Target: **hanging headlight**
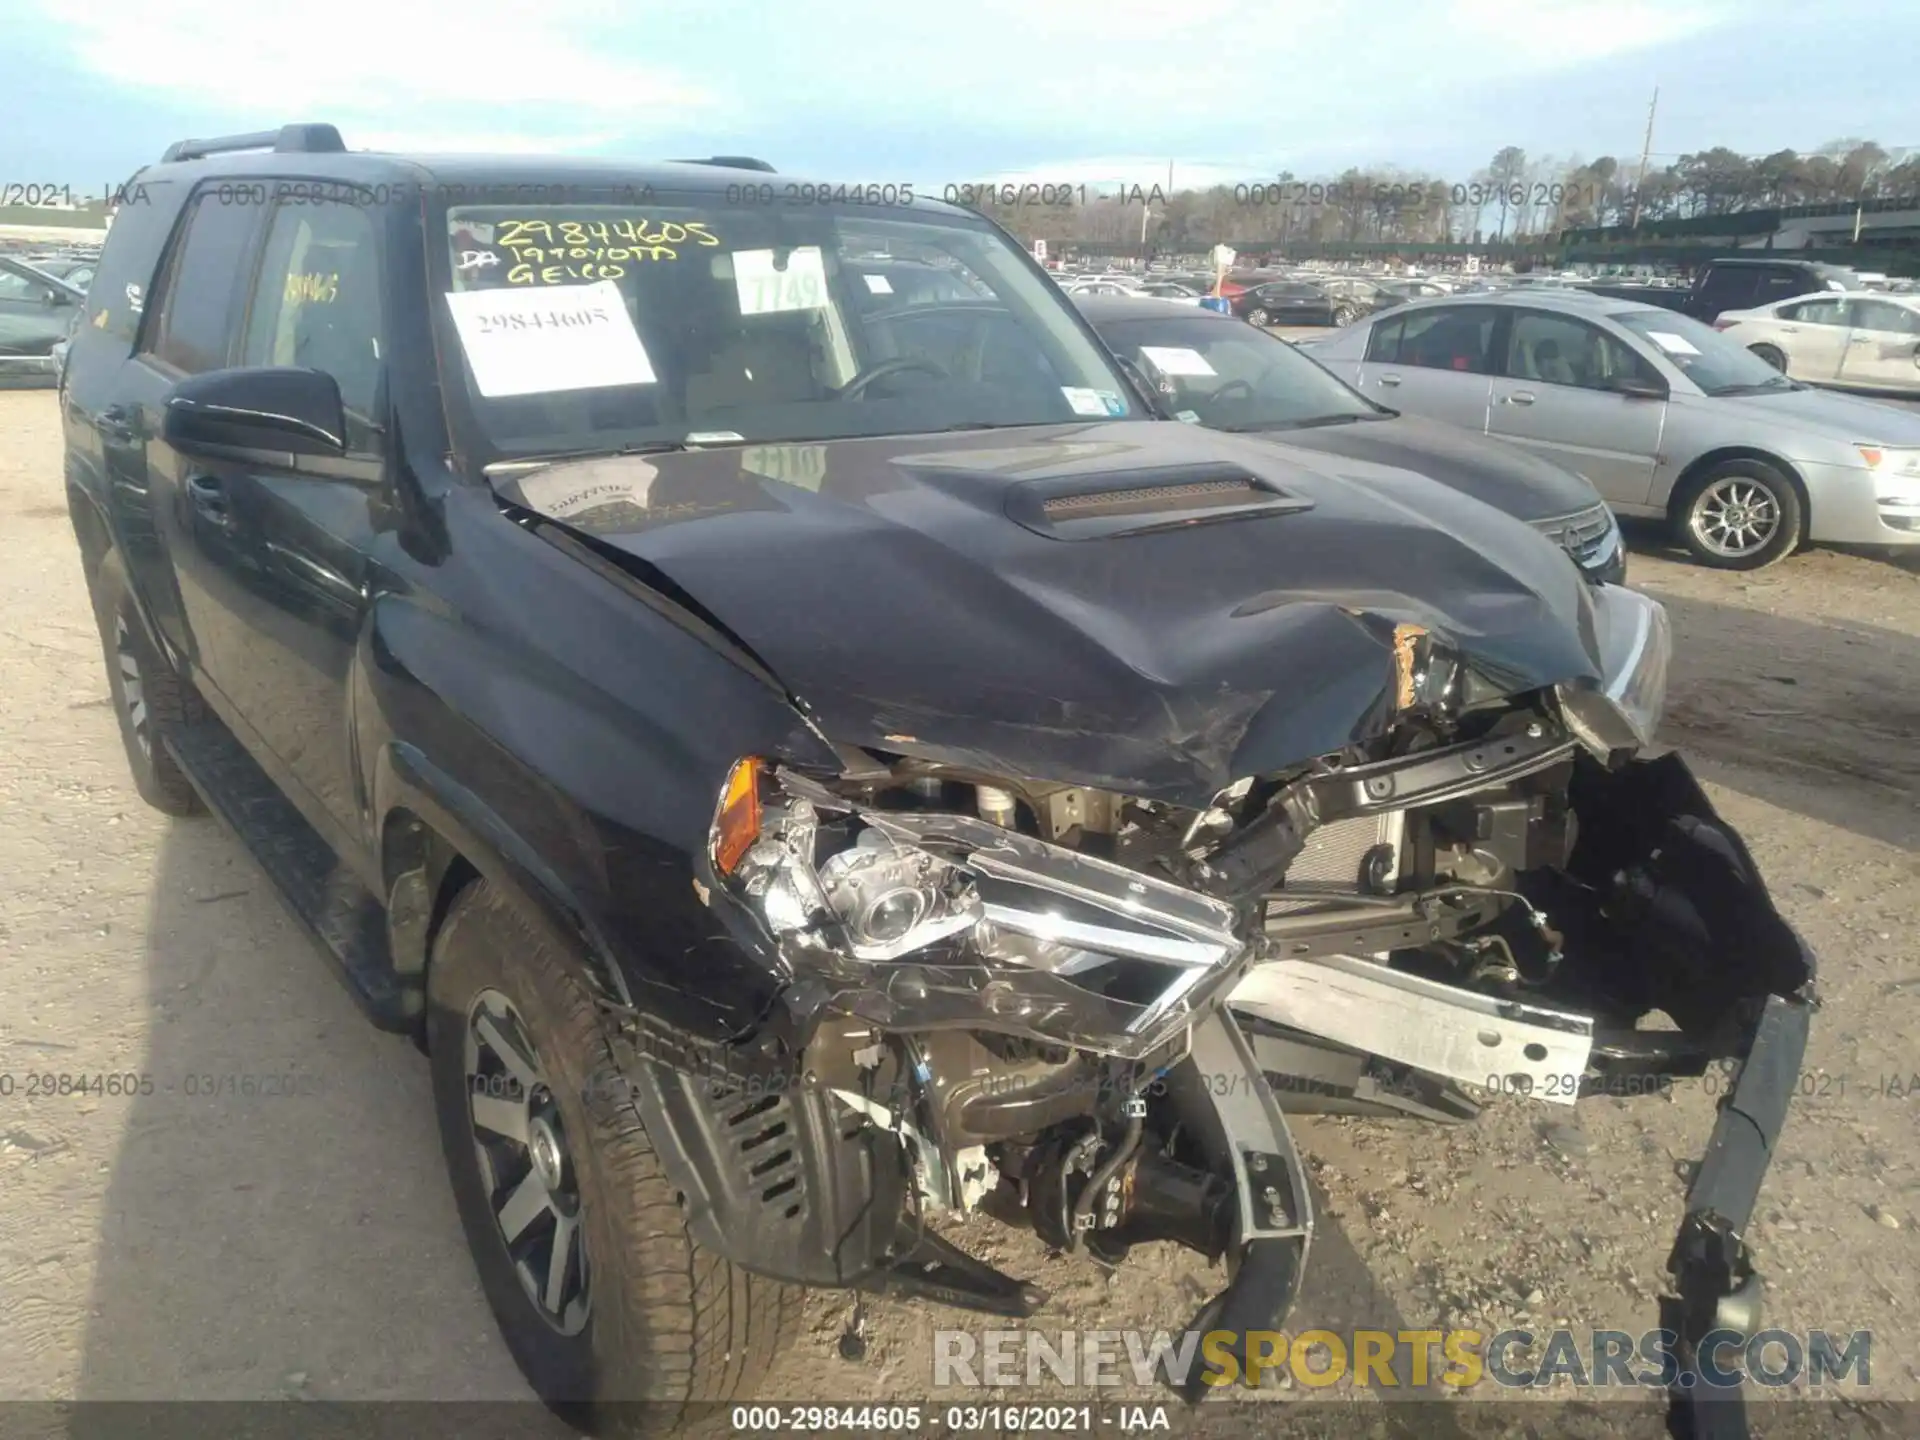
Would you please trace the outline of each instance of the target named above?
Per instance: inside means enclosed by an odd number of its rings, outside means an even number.
[[[797,976],[827,983],[836,1006],[891,1029],[981,1025],[1121,1056],[1141,1056],[1182,1028],[1205,998],[1232,985],[1252,949],[1237,934],[1234,908],[1180,886],[968,816],[933,812],[869,811],[789,771],[755,770],[762,778],[752,836],[731,874],[716,863],[715,872],[779,941]],[[735,848],[746,824],[737,767],[716,807],[712,848],[717,861]]]

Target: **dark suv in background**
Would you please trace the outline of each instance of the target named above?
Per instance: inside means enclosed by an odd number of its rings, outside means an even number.
[[[1726,311],[1751,309],[1801,295],[1829,291],[1841,292],[1864,288],[1854,271],[1823,262],[1769,256],[1715,258],[1702,268],[1687,291],[1658,286],[1597,284],[1581,287],[1593,293],[1676,310],[1710,325]]]

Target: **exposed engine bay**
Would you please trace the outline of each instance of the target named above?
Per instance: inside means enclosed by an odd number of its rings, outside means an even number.
[[[714,861],[778,939],[804,1001],[819,1013],[805,1063],[845,1109],[900,1138],[915,1212],[984,1208],[1026,1222],[1053,1245],[1115,1261],[1142,1240],[1174,1240],[1235,1267],[1255,1240],[1293,1245],[1252,1315],[1296,1280],[1311,1230],[1307,1189],[1279,1111],[1332,1109],[1460,1121],[1477,1112],[1462,1083],[1567,1103],[1608,1076],[1698,1074],[1715,1058],[1741,1055],[1764,997],[1797,993],[1808,978],[1803,950],[1769,904],[1748,856],[1676,757],[1640,761],[1634,725],[1564,689],[1462,704],[1458,676],[1432,686],[1428,664],[1404,713],[1376,740],[1225,788],[1198,810],[865,750],[831,779],[742,761],[717,812]],[[1672,1025],[1638,1029],[1655,1012]]]

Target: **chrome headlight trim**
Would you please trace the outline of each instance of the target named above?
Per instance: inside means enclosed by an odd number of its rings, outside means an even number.
[[[740,865],[736,890],[778,941],[797,981],[819,983],[837,1006],[888,1029],[965,1027],[1001,1030],[1126,1058],[1146,1054],[1225,997],[1259,948],[1240,933],[1245,917],[1234,906],[1179,885],[961,813],[871,810],[792,770],[775,770],[787,802],[768,805],[766,829]],[[912,889],[926,902],[902,907],[899,933],[862,934],[873,901]],[[816,839],[829,817],[856,830],[851,846],[818,857]]]
[[[1595,596],[1596,627],[1603,673],[1598,689],[1562,685],[1557,692],[1570,729],[1598,755],[1652,745],[1665,710],[1672,655],[1671,623],[1664,606],[1647,595],[1620,586],[1601,586]]]

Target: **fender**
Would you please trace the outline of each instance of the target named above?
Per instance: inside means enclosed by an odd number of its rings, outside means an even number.
[[[386,883],[389,940],[396,970],[404,981],[423,982],[428,956],[446,896],[440,892],[455,860],[462,860],[513,900],[531,922],[586,963],[590,979],[603,999],[628,1007],[634,1003],[618,967],[609,962],[610,945],[566,881],[487,804],[411,744],[394,741],[377,753],[373,786],[383,818],[381,860]],[[406,832],[416,822],[445,845],[443,853],[434,854],[425,835]]]
[[[678,1029],[636,1005],[607,935],[581,898],[531,844],[478,796],[408,743],[393,742],[378,752],[374,782],[386,820],[383,862],[389,872],[388,915],[395,966],[421,980],[447,877],[456,856],[505,893],[538,931],[584,960],[590,980],[613,1011],[607,1017],[619,1073],[596,1078],[585,1100],[590,1106],[631,1102],[674,1186],[688,1198],[689,1227],[697,1243],[756,1273],[801,1286],[849,1287],[868,1279],[893,1261],[907,1181],[902,1152],[891,1136],[867,1127],[850,1136],[829,1092],[801,1075],[783,1025],[769,1025],[749,1048]],[[417,824],[443,843],[440,854],[415,830]]]

